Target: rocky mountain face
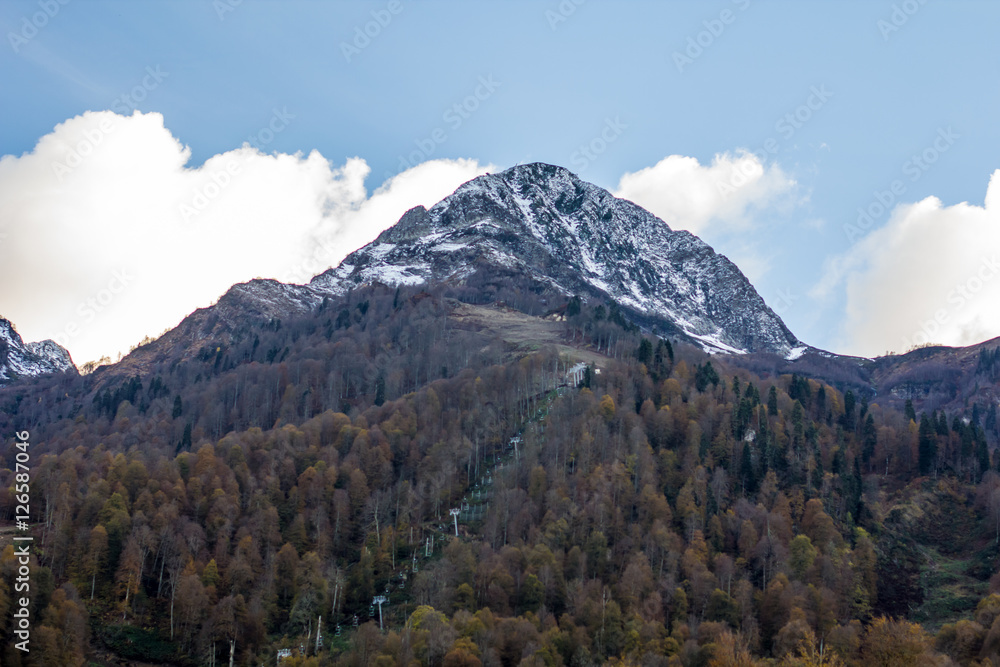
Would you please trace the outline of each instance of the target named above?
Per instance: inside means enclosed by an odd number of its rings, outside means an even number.
[[[561,167],[533,163],[472,179],[432,208],[415,207],[371,243],[303,286],[258,279],[234,286],[212,307],[200,309],[158,340],[141,347],[113,367],[112,375],[143,374],[155,363],[202,354],[206,348],[229,344],[252,323],[260,324],[316,310],[327,299],[336,299],[361,285],[416,285],[434,282],[464,286],[469,294],[479,285],[528,281],[562,300],[575,295],[598,303],[615,302],[625,316],[650,331],[692,343],[709,352],[736,353],[733,362],[763,375],[795,373],[824,380],[884,402],[901,405],[909,398],[919,407],[959,409],[997,384],[999,371],[991,367],[989,378],[982,369],[979,354],[1000,347],[1000,339],[964,349],[934,348],[873,360],[831,354],[800,343],[734,264],[691,233],[675,230],[646,210],[582,180]],[[67,352],[51,341],[25,345],[9,322],[0,318],[0,383],[73,367]],[[989,394],[988,400],[1000,401],[1000,394]]]
[[[25,344],[10,321],[0,318],[0,386],[13,382],[14,380],[48,374],[75,368],[68,351],[51,340]]]
[[[472,179],[429,210],[417,206],[373,242],[348,256],[339,266],[315,277],[308,287],[317,294],[339,295],[359,285],[376,282],[391,285],[464,280],[477,271],[496,270],[526,275],[564,295],[614,301],[629,317],[646,328],[693,342],[709,352],[743,353],[764,351],[792,359],[807,351],[731,261],[687,231],[672,231],[666,223],[632,202],[621,199],[557,166],[535,163]]]
[[[563,301],[573,296],[600,303],[614,302],[624,316],[651,332],[690,342],[711,353],[762,353],[790,361],[816,349],[800,343],[731,261],[688,232],[671,230],[665,222],[632,202],[621,199],[559,167],[536,162],[472,179],[429,210],[418,205],[372,242],[305,285],[290,285],[271,280],[256,280],[233,286],[214,306],[196,311],[153,344],[141,347],[116,365],[116,373],[140,373],[154,362],[197,354],[206,344],[225,343],[243,324],[277,319],[317,308],[326,299],[335,299],[362,285],[380,284],[391,286],[436,283],[501,285],[526,281]]]

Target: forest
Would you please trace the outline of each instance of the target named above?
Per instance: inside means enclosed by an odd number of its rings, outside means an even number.
[[[448,315],[456,302],[484,292],[479,286],[362,287],[301,317],[249,321],[194,350],[164,350],[149,373],[130,375],[111,365],[88,374],[42,377],[0,389],[0,428],[5,435],[0,474],[0,523],[8,527],[16,514],[14,431],[32,432],[31,520],[34,537],[31,653],[14,650],[15,548],[0,532],[0,662],[4,665],[424,665],[433,666],[600,665],[1000,665],[1000,458],[996,404],[971,402],[962,413],[881,406],[877,395],[805,373],[757,374],[728,360],[639,330],[611,304],[564,299],[513,284],[479,302],[560,323],[565,344],[515,349],[494,331],[460,326]],[[998,354],[983,352],[977,371],[984,385],[997,382]],[[575,350],[601,356],[580,374]]]

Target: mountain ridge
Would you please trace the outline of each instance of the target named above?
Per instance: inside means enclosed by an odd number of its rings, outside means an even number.
[[[763,300],[735,264],[690,232],[671,230],[667,224],[638,205],[584,181],[562,167],[534,162],[472,179],[429,209],[414,206],[373,242],[349,255],[337,266],[315,277],[307,286],[319,293],[339,295],[354,287],[376,281],[388,285],[413,284],[435,280],[465,280],[476,270],[476,264],[523,272],[568,297],[606,298],[628,310],[646,328],[685,339],[710,352],[742,353],[764,351],[792,358],[814,348],[802,344]]]
[[[71,369],[77,371],[68,351],[52,340],[25,343],[10,320],[0,317],[0,386],[20,379],[64,371]]]
[[[792,372],[804,362],[816,368],[826,364],[830,381],[841,380],[881,395],[881,386],[913,385],[895,368],[922,366],[921,378],[930,366],[909,355],[871,359],[834,354],[801,343],[767,305],[734,263],[689,232],[675,230],[641,207],[582,180],[564,168],[535,162],[471,179],[432,207],[414,206],[372,242],[348,255],[341,263],[301,285],[261,279],[233,285],[214,305],[197,310],[151,345],[143,345],[116,365],[120,373],[141,372],[158,357],[198,355],[206,344],[226,343],[245,323],[275,320],[318,309],[328,299],[338,299],[360,286],[375,284],[394,286],[442,282],[474,294],[481,284],[504,285],[528,279],[528,288],[551,294],[554,306],[578,295],[588,302],[617,304],[628,319],[650,333],[694,344],[709,353],[733,353],[741,365],[777,373]],[[956,355],[935,355],[935,359],[950,359]]]

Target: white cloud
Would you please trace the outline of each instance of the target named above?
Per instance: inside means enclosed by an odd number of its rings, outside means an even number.
[[[165,127],[158,113],[126,115],[91,111],[60,124],[28,153],[0,159],[0,315],[13,321],[26,341],[55,338],[66,345],[78,363],[126,350],[147,335],[155,335],[178,322],[194,309],[210,304],[235,283],[258,277],[303,282],[326,269],[397,221],[405,210],[418,204],[431,206],[464,182],[493,168],[471,160],[435,160],[401,173],[369,195],[363,184],[370,170],[364,159],[352,158],[336,168],[315,150],[308,155],[264,154],[247,146],[214,156],[198,168],[187,168],[191,153]]]
[[[742,231],[753,227],[754,213],[766,207],[780,205],[797,184],[776,165],[764,166],[758,158],[746,151],[734,154],[717,154],[710,165],[701,165],[696,158],[677,155],[668,156],[653,166],[622,176],[615,195],[635,202],[661,218],[673,229],[684,229],[700,235],[707,229],[715,226]]]
[[[963,347],[989,339],[1000,332],[1000,259],[1000,169],[992,174],[983,207],[962,203],[946,207],[935,197],[896,207],[885,226],[872,232],[843,255],[828,261],[824,277],[813,291],[813,296],[826,296],[843,286],[846,296],[846,318],[844,329],[850,353],[871,356],[890,350],[898,352],[930,342]]]

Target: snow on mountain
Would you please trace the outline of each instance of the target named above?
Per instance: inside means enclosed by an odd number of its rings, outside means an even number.
[[[314,278],[308,287],[318,294],[340,294],[368,282],[395,285],[462,279],[485,267],[522,272],[566,295],[613,300],[644,327],[690,340],[709,352],[740,353],[767,351],[791,359],[810,349],[802,345],[763,300],[739,269],[730,260],[687,231],[672,231],[666,223],[644,209],[580,179],[564,168],[535,162],[475,178],[429,209],[415,207],[373,242],[348,256],[339,266]]]
[[[10,321],[0,318],[0,386],[18,379],[53,373],[75,368],[68,351],[51,340],[25,344]]]

